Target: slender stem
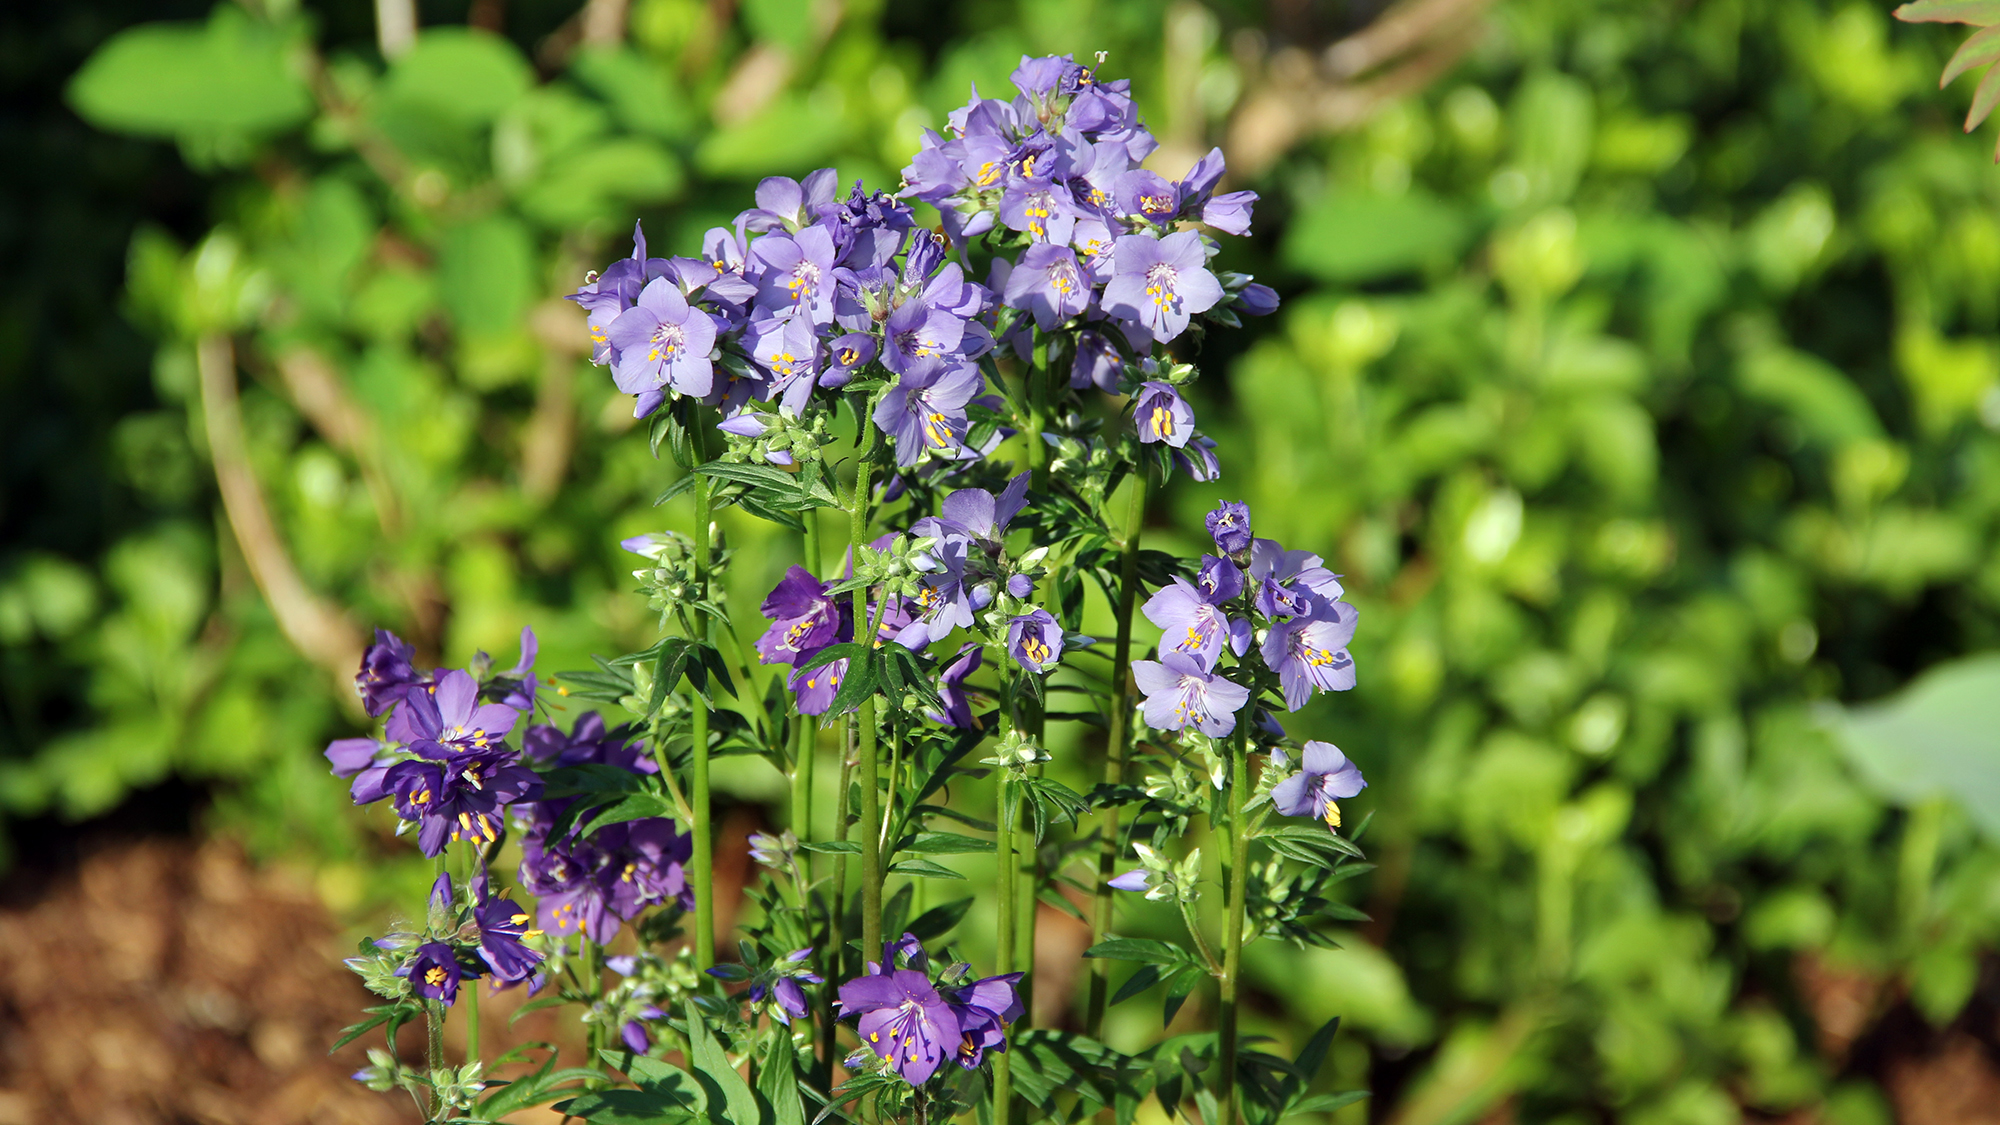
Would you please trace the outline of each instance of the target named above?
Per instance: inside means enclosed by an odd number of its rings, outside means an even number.
[[[800,714],[795,716],[797,722],[794,753],[793,801],[791,813],[793,831],[800,841],[812,839],[813,776],[816,756],[816,728],[810,717]],[[802,513],[804,528],[802,549],[804,567],[817,578],[821,562],[821,549],[816,509]],[[811,853],[805,853],[808,876],[811,868]]]
[[[1125,783],[1131,704],[1129,681],[1132,623],[1138,588],[1137,563],[1148,481],[1145,460],[1141,460],[1132,475],[1125,529],[1121,545],[1119,599],[1117,607],[1115,652],[1110,676],[1113,694],[1108,733],[1104,780],[1109,785]],[[1097,883],[1092,915],[1092,945],[1102,941],[1112,927],[1113,889],[1109,886],[1119,854],[1120,816],[1117,805],[1107,805],[1100,815],[1100,844]],[[1086,1010],[1086,1035],[1099,1037],[1108,993],[1109,961],[1092,958]]]
[[[445,1065],[443,1039],[447,1011],[441,1000],[426,1000],[425,1005],[427,1029],[427,1046],[428,1076],[435,1081],[436,1073]],[[442,1120],[446,1113],[442,1091],[433,1086],[432,1115],[434,1119]]]
[[[1016,941],[1017,967],[1025,974],[1017,987],[1017,994],[1023,1008],[1023,1014],[1014,1026],[1019,1030],[1026,1030],[1032,1026],[1034,1001],[1038,899],[1043,873],[1039,843],[1024,830],[1017,879],[1020,908],[1017,912],[1018,935]],[[1034,708],[1031,719],[1036,741],[1040,743],[1042,714],[1040,708]],[[1042,768],[1037,766],[1036,775],[1041,776]]]
[[[1002,974],[1013,971],[1015,948],[1015,885],[1014,827],[1013,823],[1014,787],[1007,768],[1002,766],[998,771],[996,827],[997,879],[997,935],[996,972]],[[1006,1052],[994,1056],[993,1125],[1009,1125],[1012,1093],[1010,1058]]]
[[[467,1038],[466,1059],[467,1063],[482,1061],[480,1046],[480,1004],[479,987],[477,981],[468,981],[464,989],[467,1002]]]
[[[1239,1028],[1239,984],[1247,889],[1249,835],[1243,812],[1250,786],[1247,768],[1248,727],[1254,712],[1254,702],[1239,714],[1231,748],[1227,799],[1229,818],[1227,833],[1230,843],[1224,934],[1223,969],[1220,986],[1218,1069],[1216,1096],[1226,1123],[1238,1121],[1236,1074]]]
[[[859,781],[862,802],[861,821],[867,828],[862,837],[862,938],[864,950],[877,950],[881,944],[881,859],[878,827],[881,814],[877,780],[876,696],[872,693],[861,702],[857,720]],[[849,499],[851,559],[859,566],[859,550],[868,541],[871,460],[878,433],[867,411],[857,409],[860,446],[854,487]],[[868,588],[859,587],[853,591],[853,614],[857,640],[866,645],[874,639],[868,611]]]
[[[692,724],[692,747],[693,875],[696,900],[694,931],[697,970],[705,970],[714,965],[713,836],[710,797],[709,706],[698,692],[691,692]],[[714,602],[708,587],[710,572],[711,481],[698,475],[694,487],[694,521],[693,546],[697,589],[700,601]],[[706,410],[693,410],[689,434],[697,464],[706,461]],[[705,641],[714,635],[714,622],[705,621],[696,640]]]
[[[1205,937],[1191,901],[1185,898],[1179,898],[1179,908],[1183,921],[1207,968],[1211,974],[1219,977],[1223,971]]]
[[[891,830],[897,808],[896,799],[902,765],[903,733],[901,726],[892,720],[890,725],[891,755],[888,776],[889,804],[877,829],[880,835],[880,847],[885,849],[892,848]]]
[[[848,866],[845,852],[834,854],[835,871],[833,895],[829,912],[829,946],[827,963],[832,970],[830,977],[836,981],[844,979],[846,891]],[[853,760],[854,724],[851,717],[844,727],[836,806],[836,820],[832,835],[833,840],[847,839],[851,811],[849,796]],[[826,1033],[823,1046],[822,1080],[827,1090],[833,1087],[836,1024],[832,1011],[833,988],[824,990],[825,1000],[823,1018]]]

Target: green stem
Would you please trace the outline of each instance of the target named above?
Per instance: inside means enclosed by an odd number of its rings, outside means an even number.
[[[594,1007],[602,995],[602,973],[598,963],[598,947],[587,936],[579,935],[580,983],[589,1002]],[[604,1027],[601,1023],[594,1020],[588,1025],[587,1036],[588,1058],[587,1065],[595,1069],[601,1066]]]
[[[816,753],[816,728],[810,716],[796,715],[791,821],[794,833],[801,842],[812,839],[813,778]],[[804,566],[815,578],[819,576],[821,549],[816,509],[802,513],[804,527],[802,547]],[[806,853],[806,867],[809,875],[811,867],[810,853]]]
[[[878,828],[881,814],[878,786],[876,697],[873,692],[862,701],[857,718],[859,781],[862,802],[861,821],[867,827],[862,840],[862,942],[867,952],[881,947],[881,859]],[[860,550],[868,542],[871,468],[877,432],[867,410],[857,410],[860,442],[854,487],[849,499],[851,557],[858,568]],[[869,589],[860,586],[853,591],[853,618],[856,624],[856,640],[866,645],[874,639],[867,602]]]
[[[846,893],[848,869],[845,852],[834,853],[835,876],[829,919],[830,936],[826,963],[832,971],[829,975],[835,980],[844,979]],[[853,723],[850,717],[843,734],[836,806],[836,821],[832,835],[833,840],[847,839],[851,811],[849,796],[854,746]],[[832,1010],[833,988],[824,989],[823,1022],[826,1032],[823,1044],[822,1081],[826,1089],[832,1089],[836,1047],[835,1042],[837,1025]]]
[[[1002,974],[1012,971],[1015,951],[1015,920],[1013,786],[1007,766],[998,770],[998,787],[996,821],[997,887],[997,931],[996,973]],[[993,1125],[1009,1125],[1011,1104],[1011,1071],[1009,1054],[1001,1053],[994,1057]]]
[[[443,1035],[447,1012],[441,1000],[426,1000],[425,1007],[427,1030],[427,1048],[428,1076],[435,1080],[436,1074],[444,1065]],[[434,1086],[432,1092],[432,1118],[441,1121],[447,1113],[442,1093]]]
[[[1110,677],[1113,693],[1108,733],[1104,780],[1112,786],[1126,783],[1127,744],[1132,706],[1129,684],[1132,622],[1138,588],[1137,564],[1148,482],[1145,460],[1141,460],[1133,472],[1120,558],[1119,600],[1116,609],[1115,653]],[[1097,882],[1092,915],[1092,945],[1102,942],[1112,927],[1113,890],[1109,885],[1119,856],[1120,816],[1117,805],[1107,805],[1100,815],[1100,844]],[[1092,958],[1086,1010],[1086,1035],[1099,1038],[1108,994],[1109,961]]]
[[[692,724],[692,767],[691,771],[693,855],[692,873],[696,900],[694,931],[697,970],[706,970],[714,965],[713,836],[710,799],[709,706],[698,692],[691,692]],[[711,483],[707,477],[697,476],[694,488],[694,552],[697,590],[701,601],[714,602],[708,587],[710,562]],[[697,463],[706,461],[706,412],[698,409],[689,430]],[[700,630],[705,635],[693,639],[704,640],[714,632],[712,621]]]
[[[1249,835],[1243,814],[1250,785],[1247,767],[1248,728],[1254,712],[1254,702],[1240,712],[1231,746],[1227,799],[1229,818],[1227,831],[1230,847],[1225,915],[1223,959],[1220,993],[1218,1067],[1216,1094],[1224,1122],[1233,1123],[1238,1120],[1236,1069],[1238,1049],[1239,989],[1247,888]]]
[[[1206,966],[1211,974],[1219,977],[1224,970],[1217,961],[1211,948],[1205,939],[1191,900],[1177,896],[1182,919]]]
[[[481,1061],[480,1026],[480,1008],[479,987],[477,981],[467,981],[464,988],[467,1002],[467,1038],[466,1061],[470,1063]]]

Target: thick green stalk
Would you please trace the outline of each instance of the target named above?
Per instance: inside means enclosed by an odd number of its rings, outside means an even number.
[[[469,1063],[481,1061],[479,988],[477,981],[467,981],[464,987],[467,1003],[467,1037],[466,1060]]]
[[[1143,459],[1133,472],[1121,550],[1119,600],[1116,609],[1116,635],[1111,681],[1113,697],[1108,734],[1104,779],[1107,784],[1120,785],[1126,781],[1127,749],[1132,704],[1129,689],[1132,623],[1138,589],[1137,560],[1142,531],[1147,487],[1147,470]],[[1118,858],[1120,815],[1114,804],[1100,813],[1100,845],[1097,883],[1092,915],[1092,945],[1102,941],[1111,928],[1114,890],[1109,886]],[[1086,1010],[1086,1034],[1098,1038],[1108,995],[1109,961],[1092,958]]]
[[[696,900],[694,930],[697,970],[706,970],[714,965],[713,836],[710,799],[709,706],[698,692],[691,692],[692,722],[692,810],[694,815],[692,870]],[[695,508],[693,542],[697,589],[703,601],[714,602],[708,587],[709,575],[711,481],[698,475],[693,490]],[[706,461],[706,411],[695,410],[690,435],[697,464]],[[714,634],[714,623],[697,617],[702,635],[691,639],[706,640]]]
[[[1238,1050],[1239,986],[1247,890],[1249,834],[1246,830],[1244,811],[1250,785],[1247,768],[1248,727],[1254,710],[1254,704],[1239,714],[1231,748],[1227,801],[1229,814],[1228,837],[1230,844],[1224,930],[1223,971],[1220,983],[1220,1016],[1216,1098],[1226,1124],[1238,1121],[1236,1066]]]
[[[1006,766],[998,771],[996,828],[997,878],[996,901],[998,910],[997,929],[996,973],[1013,972],[1015,948],[1015,869],[1013,812],[1014,788]],[[1010,1125],[1011,1091],[1010,1057],[1006,1052],[994,1055],[993,1125]]]

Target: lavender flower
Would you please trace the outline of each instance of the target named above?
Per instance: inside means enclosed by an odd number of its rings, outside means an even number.
[[[1311,816],[1325,821],[1330,828],[1338,828],[1341,822],[1340,810],[1334,801],[1356,796],[1367,784],[1359,769],[1333,744],[1322,741],[1307,741],[1302,750],[1301,772],[1280,781],[1271,793],[1273,803],[1280,813],[1289,816]]]
[[[749,991],[749,999],[752,1004],[762,1003],[768,995],[773,1001],[771,1016],[780,1023],[789,1026],[792,1019],[802,1019],[808,1015],[810,1009],[801,983],[823,983],[823,979],[803,964],[814,952],[811,946],[792,952],[765,972],[757,977]]]
[[[607,335],[618,356],[614,366],[614,381],[621,392],[637,395],[669,389],[698,398],[710,394],[714,376],[709,354],[716,340],[716,326],[707,314],[691,306],[677,287],[666,278],[655,278],[640,293],[635,304],[611,324]]]
[[[1108,880],[1106,885],[1119,890],[1133,892],[1145,892],[1148,888],[1148,872],[1143,869],[1134,869]]]
[[[1204,554],[1194,584],[1202,599],[1210,604],[1220,606],[1239,596],[1244,586],[1244,579],[1241,570],[1229,559]]]
[[[1173,386],[1165,382],[1149,381],[1142,384],[1136,394],[1135,419],[1142,443],[1164,442],[1175,449],[1186,445],[1194,433],[1194,412]]]
[[[1187,473],[1191,479],[1199,483],[1205,483],[1219,478],[1220,472],[1219,462],[1214,453],[1217,442],[1197,432],[1185,446],[1173,451],[1174,460],[1183,472]]]
[[[1279,618],[1313,614],[1317,608],[1339,600],[1345,592],[1337,576],[1325,567],[1320,556],[1304,551],[1288,551],[1272,539],[1255,539],[1251,544],[1249,578],[1257,585],[1256,606],[1266,617]]]
[[[793,565],[761,605],[759,610],[773,624],[755,643],[762,663],[796,664],[810,660],[814,654],[852,632],[851,603],[826,595],[827,584],[821,583],[802,567]]]
[[[1074,252],[1065,245],[1054,243],[1039,243],[1027,249],[1009,275],[1004,294],[1005,304],[1031,312],[1038,327],[1045,332],[1087,310],[1092,289]]]
[[[934,365],[927,371],[914,371],[903,375],[874,411],[873,421],[895,444],[897,465],[907,468],[917,463],[926,448],[952,455],[962,448],[969,421],[965,408],[983,387],[983,378],[976,367]]]
[[[1160,239],[1148,234],[1124,235],[1116,243],[1116,272],[1103,293],[1102,304],[1108,314],[1138,323],[1159,340],[1172,340],[1187,328],[1191,314],[1207,311],[1221,300],[1223,289],[1206,267],[1206,257],[1199,233],[1184,231]]]
[[[780,316],[801,315],[814,325],[828,325],[833,322],[836,287],[834,274],[837,252],[831,232],[821,226],[809,226],[792,235],[771,234],[757,240],[750,249],[753,268],[762,271],[755,306]]]
[[[1076,355],[1071,368],[1070,387],[1079,390],[1093,385],[1106,394],[1118,393],[1118,382],[1126,360],[1111,336],[1093,329],[1087,329],[1077,334]]]
[[[857,1030],[860,1039],[912,1086],[920,1086],[934,1074],[945,1059],[946,1052],[963,1038],[958,1016],[921,971],[904,969],[861,976],[840,986],[838,999],[844,1015],[860,1014]]]
[[[1212,673],[1199,660],[1178,651],[1163,653],[1160,662],[1132,661],[1131,670],[1135,682],[1146,697],[1143,704],[1145,723],[1156,730],[1178,730],[1191,726],[1214,738],[1229,734],[1236,724],[1235,712],[1249,700],[1250,690]]]
[[[1346,648],[1355,631],[1359,610],[1346,602],[1332,602],[1319,605],[1313,616],[1297,617],[1272,624],[1260,651],[1266,665],[1279,674],[1285,696],[1286,710],[1295,712],[1304,705],[1315,691],[1346,691],[1355,685],[1354,663]]]
[[[1195,658],[1205,667],[1213,666],[1226,640],[1237,656],[1247,650],[1252,632],[1249,621],[1241,617],[1232,618],[1186,579],[1177,577],[1156,593],[1141,607],[1147,618],[1164,631],[1158,649],[1163,658],[1170,653],[1178,653]]]
[[[942,714],[930,713],[930,718],[945,725],[960,729],[971,729],[976,723],[963,687],[964,681],[981,666],[983,659],[983,646],[977,642],[968,642],[960,648],[957,654],[941,671],[939,679],[939,694],[945,706]]]
[[[1063,631],[1050,613],[1044,609],[1037,608],[1029,613],[1010,618],[1007,635],[1008,651],[1020,667],[1026,671],[1037,674],[1045,672],[1060,660],[1064,642]]]
[[[518,711],[504,704],[478,704],[479,685],[469,672],[452,670],[445,672],[429,690],[408,695],[391,724],[418,756],[443,760],[455,754],[482,752],[498,747],[518,719]]]

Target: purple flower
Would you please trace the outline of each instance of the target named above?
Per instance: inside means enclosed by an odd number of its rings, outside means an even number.
[[[1135,661],[1130,665],[1135,682],[1146,697],[1143,704],[1146,724],[1157,730],[1177,730],[1192,726],[1213,738],[1229,734],[1236,724],[1235,712],[1249,700],[1250,690],[1209,672],[1201,662],[1178,651],[1164,653],[1160,662]]]
[[[1214,453],[1217,442],[1197,432],[1184,447],[1172,451],[1176,464],[1196,482],[1205,483],[1218,478],[1220,474],[1219,462]]]
[[[1071,239],[1076,222],[1082,216],[1068,190],[1059,184],[1040,179],[1017,178],[1010,183],[1002,197],[999,213],[1000,222],[1010,229],[1027,233],[1034,241],[1067,244]]]
[[[944,538],[956,534],[978,540],[989,546],[996,546],[1004,536],[1011,521],[1025,506],[1032,474],[1024,472],[1012,477],[998,498],[987,490],[978,488],[964,488],[953,491],[942,504],[940,516],[921,519],[912,526],[912,534]]]
[[[618,355],[613,379],[621,392],[637,395],[671,389],[682,394],[698,397],[709,395],[714,380],[710,354],[716,339],[716,327],[708,314],[690,305],[677,287],[667,278],[658,278],[646,284],[635,304],[612,323],[607,334]]]
[[[396,716],[407,724],[411,749],[424,758],[443,759],[455,754],[485,751],[498,746],[513,727],[520,713],[505,704],[478,704],[478,682],[463,669],[446,671],[427,692],[410,694]]]
[[[1204,601],[1214,605],[1224,605],[1242,592],[1244,581],[1241,570],[1230,560],[1204,554],[1196,576],[1195,585]]]
[[[761,180],[755,191],[757,208],[744,213],[743,220],[751,231],[797,230],[811,221],[821,209],[832,204],[838,187],[838,174],[833,168],[815,170],[802,183],[779,175]]]
[[[827,584],[821,583],[802,567],[793,565],[760,606],[760,611],[773,624],[755,643],[762,663],[797,664],[840,639],[843,633],[851,633],[851,604],[826,595]]]
[[[917,463],[926,448],[952,455],[962,448],[969,421],[965,408],[983,387],[983,377],[976,367],[968,366],[935,366],[927,372],[905,373],[873,412],[874,422],[895,441],[897,465],[907,468]]]
[[[1181,653],[1194,658],[1205,667],[1213,666],[1226,639],[1239,656],[1246,650],[1251,639],[1251,624],[1243,617],[1231,618],[1217,605],[1204,598],[1199,590],[1185,579],[1178,577],[1148,600],[1142,608],[1147,618],[1163,630],[1158,649],[1163,658],[1172,653]]]
[[[770,1013],[779,1023],[789,1026],[792,1019],[805,1018],[810,1009],[801,982],[822,983],[824,979],[802,965],[813,953],[812,946],[793,951],[756,980],[749,991],[749,1001],[754,1004],[763,1002],[768,994],[775,1003]]]
[[[368,715],[380,716],[404,697],[412,687],[423,686],[430,682],[430,674],[419,674],[413,667],[414,649],[394,634],[378,628],[375,641],[364,653],[361,668],[355,679],[357,692],[363,698]]]
[[[349,779],[374,766],[376,755],[387,746],[379,740],[372,738],[350,738],[335,740],[328,745],[323,754],[331,763],[333,775]]]
[[[945,705],[943,714],[932,713],[929,717],[933,720],[958,729],[970,729],[976,724],[962,683],[983,663],[983,646],[977,642],[968,642],[960,648],[955,657],[941,671],[939,682],[939,694]]]
[[[1164,442],[1175,449],[1185,446],[1194,433],[1194,412],[1173,386],[1165,382],[1149,381],[1141,384],[1136,394],[1135,419],[1142,443]]]
[[[752,268],[763,271],[755,304],[782,316],[803,315],[814,325],[832,324],[837,286],[834,275],[837,253],[831,233],[823,227],[811,226],[798,231],[795,235],[772,234],[758,240],[751,249]]]
[[[1250,232],[1252,207],[1259,197],[1255,191],[1238,191],[1216,196],[1207,202],[1201,213],[1201,220],[1208,225],[1231,235],[1246,235]]]
[[[1191,315],[1211,309],[1222,297],[1221,285],[1206,267],[1206,256],[1200,234],[1185,230],[1161,239],[1148,234],[1124,235],[1116,242],[1116,272],[1103,293],[1102,304],[1107,313],[1139,323],[1160,340],[1171,340],[1187,328]]]
[[[637,774],[658,773],[658,765],[646,752],[642,743],[624,741],[622,728],[618,734],[607,733],[601,712],[588,711],[576,718],[571,734],[566,734],[553,724],[534,724],[523,736],[523,754],[525,759],[544,769],[572,767],[585,764],[610,765]]]
[[[949,1051],[961,1045],[963,1037],[960,1020],[923,971],[903,969],[861,976],[840,986],[839,1001],[843,1016],[860,1014],[857,1031],[861,1040],[912,1086],[921,1086],[939,1069]]]
[[[1076,353],[1071,369],[1070,387],[1080,390],[1094,385],[1108,395],[1117,393],[1119,379],[1124,367],[1124,356],[1110,336],[1094,329],[1087,329],[1077,334]]]
[[[851,380],[855,371],[874,361],[879,352],[879,344],[875,337],[863,332],[851,332],[837,337],[828,343],[827,350],[829,365],[819,378],[820,387],[840,388]]]
[[[537,897],[540,928],[557,933],[580,932],[602,945],[614,938],[621,921],[629,921],[650,906],[672,903],[682,909],[693,909],[694,899],[684,868],[692,852],[692,838],[665,818],[648,818],[608,825],[582,840],[572,830],[570,836],[552,840],[548,832],[557,814],[544,806],[523,842],[521,885]]]
[[[1106,885],[1118,890],[1136,892],[1145,892],[1148,888],[1148,874],[1143,868],[1130,871],[1108,880]]]
[[[644,1055],[650,1050],[651,1040],[643,1024],[637,1020],[628,1020],[622,1026],[620,1032],[621,1041],[629,1051],[636,1055]]]
[[[1250,549],[1252,544],[1251,519],[1248,504],[1241,502],[1221,501],[1216,510],[1205,515],[1205,524],[1218,551],[1233,556]]]
[[[429,942],[418,946],[412,960],[399,972],[408,978],[416,994],[426,999],[441,1001],[448,1006],[454,1003],[461,981],[467,974],[459,963],[452,947],[442,942]]]
[[[1271,625],[1260,651],[1266,665],[1279,674],[1285,696],[1286,710],[1295,712],[1307,702],[1315,691],[1346,691],[1356,684],[1353,660],[1345,647],[1354,635],[1359,610],[1344,601],[1320,605],[1313,616],[1291,618]]]
[[[1017,1019],[1025,1012],[1015,987],[1024,974],[1017,972],[985,978],[942,991],[959,1022],[960,1036],[954,1058],[966,1070],[977,1069],[988,1050],[1006,1052],[1005,1026]]]
[[[801,714],[816,716],[824,714],[829,710],[848,669],[848,659],[842,658],[809,670],[796,671],[788,678],[787,685],[796,698],[796,705]]]
[[[1038,608],[1031,612],[1011,618],[1008,624],[1008,651],[1023,670],[1038,674],[1045,672],[1059,661],[1064,645],[1063,631],[1048,611]]]
[[[1009,275],[1005,290],[1005,303],[1010,307],[1031,311],[1037,326],[1046,331],[1084,312],[1089,304],[1091,286],[1074,252],[1066,246],[1054,243],[1038,243],[1027,249]]]
[[[540,936],[540,931],[527,927],[532,917],[506,897],[488,897],[484,873],[474,879],[475,896],[480,900],[474,910],[474,919],[480,941],[480,956],[492,970],[497,982],[518,983],[531,977],[544,958],[543,954],[527,947],[523,940]]]
[[[758,364],[771,375],[769,390],[760,395],[779,402],[783,409],[795,417],[803,414],[818,376],[819,344],[811,322],[802,317],[754,320],[745,333],[745,341]]]
[[[931,304],[920,297],[909,300],[890,313],[886,322],[882,361],[890,371],[900,374],[922,373],[936,369],[958,350],[966,328],[966,321],[954,312]]]
[[[1148,222],[1164,226],[1174,220],[1181,208],[1181,189],[1150,170],[1135,169],[1118,176],[1113,189],[1113,198],[1120,214],[1139,217]]]
[[[1317,607],[1339,600],[1345,592],[1337,576],[1325,567],[1320,556],[1304,551],[1287,551],[1273,539],[1254,539],[1250,548],[1249,578],[1257,585],[1256,606],[1267,617],[1279,618],[1312,614]]]
[[[489,753],[456,754],[443,761],[416,759],[399,762],[387,768],[382,777],[383,792],[390,797],[400,818],[418,824],[420,848],[426,856],[437,856],[449,840],[495,841],[502,826],[500,810],[510,804],[538,798],[543,784],[532,771]]]
[[[1236,309],[1240,314],[1252,316],[1266,316],[1276,311],[1280,303],[1279,295],[1271,287],[1258,283],[1251,283],[1244,286],[1236,296]]]
[[[1271,797],[1277,810],[1286,816],[1308,816],[1324,820],[1331,829],[1341,824],[1340,812],[1334,801],[1356,796],[1367,784],[1360,770],[1333,744],[1322,741],[1307,741],[1303,748],[1300,773],[1280,781],[1272,790]]]

